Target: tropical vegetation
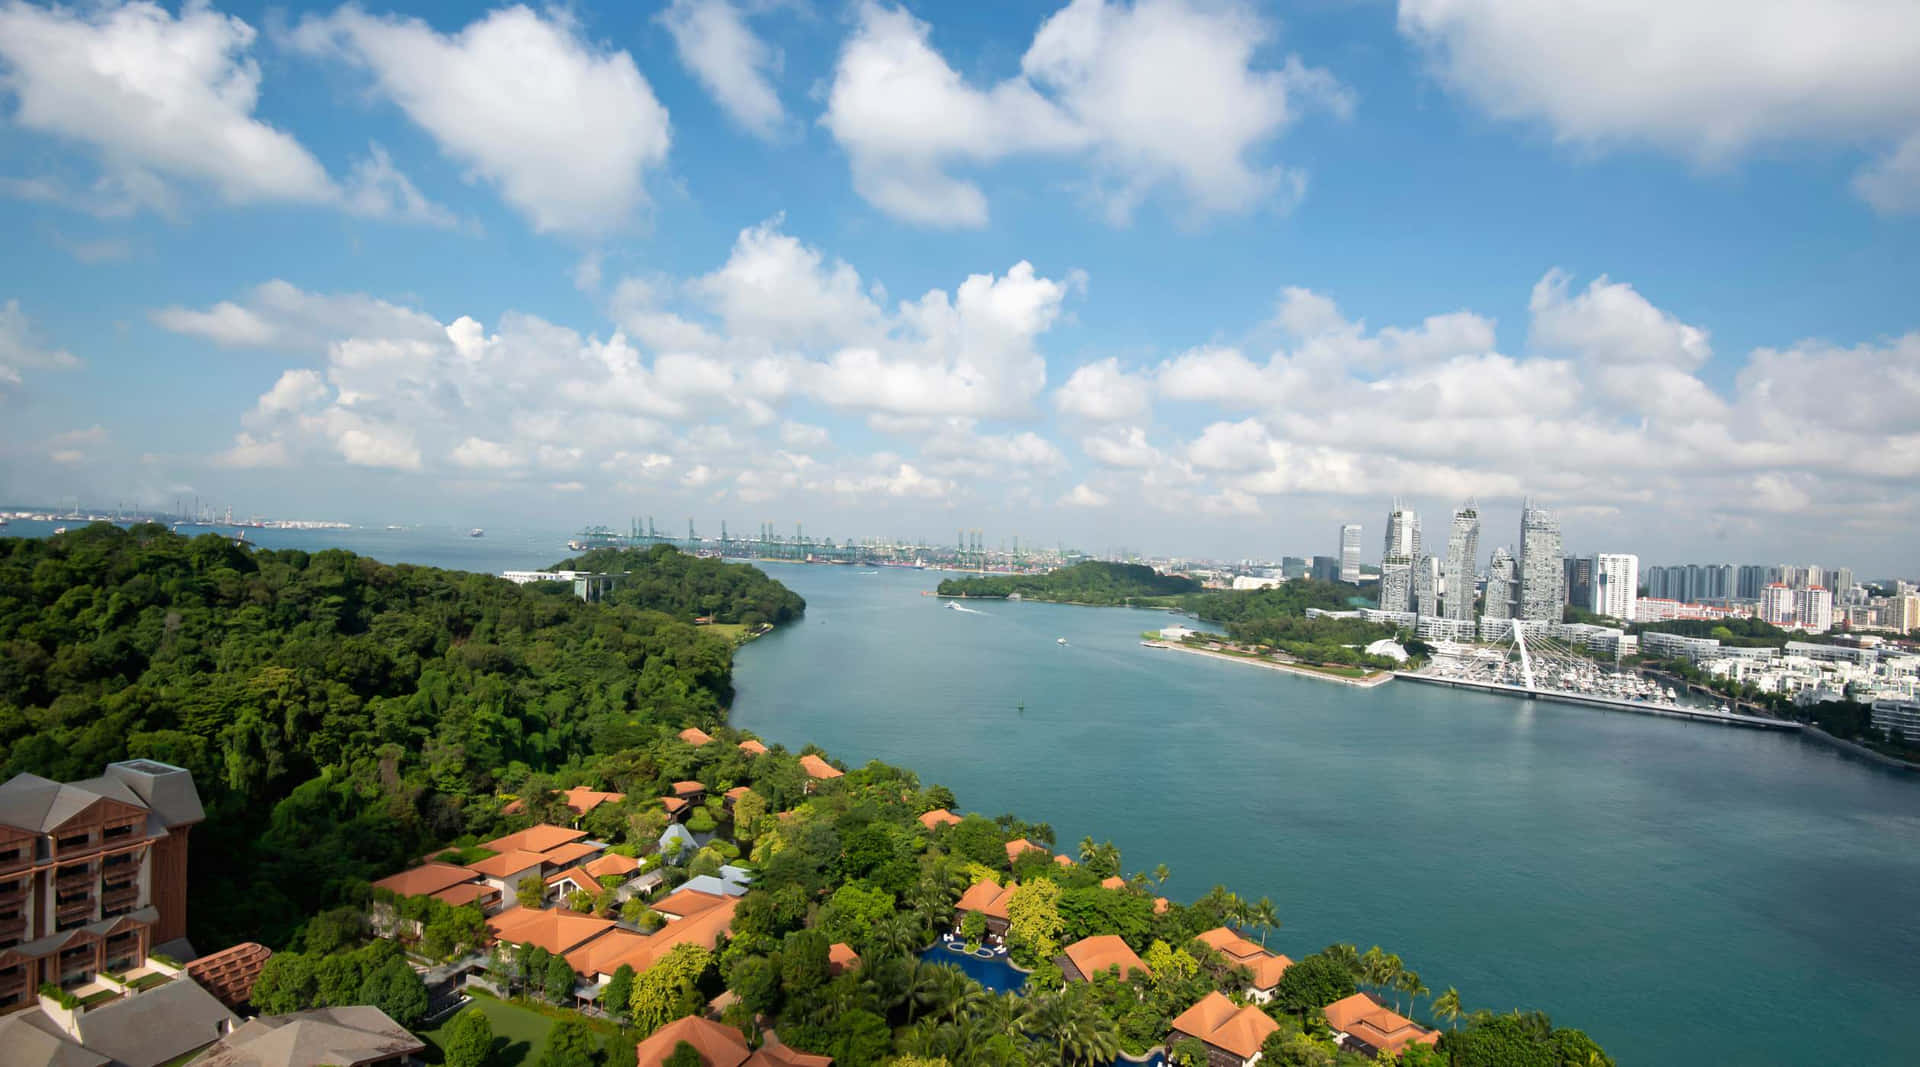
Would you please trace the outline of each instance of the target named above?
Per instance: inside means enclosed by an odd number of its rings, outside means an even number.
[[[1040,574],[995,575],[943,580],[936,589],[941,596],[988,598],[1018,598],[1091,605],[1118,605],[1195,593],[1202,587],[1197,580],[1184,576],[1162,574],[1146,565],[1085,561]]]

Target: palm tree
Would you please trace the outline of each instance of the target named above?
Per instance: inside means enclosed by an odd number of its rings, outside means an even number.
[[[1090,865],[1093,859],[1098,853],[1099,847],[1090,836],[1083,838],[1078,847],[1078,856],[1082,864]]]
[[[1112,1023],[1093,1000],[1091,986],[1076,984],[1060,991],[1029,998],[1028,1010],[1021,1016],[1020,1025],[1043,1050],[1041,1059],[1066,1065],[1095,1065],[1109,1063],[1119,1052],[1118,1035]]]
[[[1157,884],[1163,887],[1165,882],[1170,876],[1170,868],[1164,863],[1159,863],[1154,869],[1152,873]]]
[[[906,1021],[911,1024],[919,1007],[937,1005],[947,987],[943,975],[952,969],[918,961],[907,974],[902,992],[907,1011]]]
[[[1394,989],[1409,996],[1409,1010],[1420,996],[1427,995],[1431,991],[1424,985],[1418,973],[1411,970],[1404,970],[1397,975],[1393,984]]]
[[[1356,947],[1349,944],[1333,944],[1322,950],[1322,955],[1342,965],[1356,981],[1364,980],[1364,973]]]
[[[1431,1010],[1435,1018],[1448,1021],[1450,1030],[1457,1025],[1457,1021],[1464,1013],[1457,990],[1450,986],[1436,998],[1431,1006]]]
[[[1261,944],[1264,949],[1267,933],[1281,925],[1277,915],[1276,907],[1269,897],[1264,896],[1250,906],[1249,921],[1261,928]]]
[[[920,923],[913,915],[906,913],[897,913],[885,917],[876,924],[872,936],[873,942],[883,953],[896,956],[909,957],[922,947],[926,937]]]

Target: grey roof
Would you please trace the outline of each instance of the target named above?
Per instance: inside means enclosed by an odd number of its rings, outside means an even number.
[[[423,1052],[425,1044],[379,1010],[368,1005],[310,1010],[281,1016],[263,1016],[245,1023],[195,1062],[195,1067],[346,1067],[399,1054]]]
[[[89,1050],[76,1043],[37,1007],[0,1018],[0,1051],[4,1052],[6,1064],[22,1067],[106,1067],[110,1062],[108,1057]]]
[[[679,887],[683,890],[691,890],[717,896],[742,896],[747,892],[746,887],[708,875],[701,875],[690,878]]]
[[[0,785],[0,824],[41,833],[50,832],[102,798],[148,810],[159,819],[161,829],[203,821],[205,815],[189,771],[150,760],[132,760],[108,765],[106,775],[73,783],[60,783],[32,774],[20,774]],[[156,830],[149,819],[148,832]]]
[[[719,877],[729,882],[741,885],[749,885],[753,880],[753,874],[751,870],[735,865],[722,865],[718,872]]]
[[[690,856],[693,850],[697,849],[698,845],[695,835],[683,825],[678,823],[670,823],[658,838],[658,845],[662,850],[666,850],[669,840],[681,840],[681,855]]]
[[[183,976],[148,991],[128,996],[82,1013],[77,1023],[83,1045],[127,1067],[152,1067],[218,1040],[228,1027],[238,1023],[237,1017],[199,984]]]
[[[33,958],[42,958],[73,941],[83,932],[106,936],[115,926],[129,921],[151,925],[158,922],[159,916],[156,907],[148,906],[117,917],[103,919],[78,927],[48,935],[33,941],[16,945],[3,951]]]
[[[190,772],[182,768],[147,759],[137,759],[109,764],[107,770],[108,775],[121,780],[144,800],[146,805],[170,828],[204,821],[205,814]]]

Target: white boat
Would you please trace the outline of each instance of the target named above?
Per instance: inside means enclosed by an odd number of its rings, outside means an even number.
[[[1067,640],[1063,637],[1057,637],[1056,640],[1057,644],[1064,646],[1068,644]]]
[[[469,531],[468,536],[472,538],[478,538],[484,536],[484,530],[479,528],[474,528]]]

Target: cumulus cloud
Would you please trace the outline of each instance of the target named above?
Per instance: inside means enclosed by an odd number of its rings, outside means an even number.
[[[1146,415],[1151,407],[1151,383],[1148,379],[1124,370],[1116,359],[1109,358],[1081,365],[1054,394],[1056,406],[1062,413],[1095,421],[1118,421],[1138,419]]]
[[[629,54],[590,43],[572,17],[559,8],[540,13],[520,5],[493,11],[454,34],[440,34],[421,19],[373,15],[351,4],[328,15],[305,17],[290,37],[294,46],[310,54],[338,59],[367,70],[375,89],[435,139],[442,152],[490,184],[540,232],[595,235],[620,228],[645,201],[645,173],[665,162],[670,142],[669,117]]]
[[[1023,155],[1082,160],[1087,169],[1086,190],[1109,220],[1124,223],[1145,197],[1166,188],[1195,216],[1245,211],[1263,202],[1291,203],[1304,191],[1305,174],[1264,160],[1264,151],[1309,103],[1345,114],[1352,99],[1331,75],[1290,56],[1279,69],[1255,68],[1252,53],[1271,39],[1271,26],[1242,4],[1198,5],[1182,0],[1139,0],[1133,4],[1075,0],[1042,23],[1014,77],[986,87],[972,85],[933,47],[929,26],[900,9],[868,1],[838,59],[822,122],[848,155],[856,189],[872,204],[898,219],[931,226],[980,226],[989,217],[986,196],[975,182],[952,172]]]
[[[202,4],[186,4],[177,16],[150,2],[80,8],[42,8],[16,1],[0,4],[0,82],[19,102],[13,119],[26,128],[92,147],[103,173],[88,189],[73,189],[53,178],[11,179],[4,191],[17,197],[67,206],[104,217],[120,217],[146,208],[172,214],[179,207],[173,180],[210,188],[227,203],[292,202],[331,204],[361,216],[450,226],[451,214],[425,197],[376,144],[340,184],[298,139],[256,117],[262,72],[252,54],[257,34],[251,24]]]
[[[174,305],[155,311],[151,317],[161,328],[233,348],[275,348],[291,351],[319,351],[341,338],[380,338],[389,341],[418,341],[439,339],[444,328],[429,315],[362,294],[319,294],[303,290],[283,280],[275,279],[255,287],[240,301],[220,301],[203,310]]]
[[[1061,506],[1092,509],[1106,507],[1110,501],[1108,497],[1084,483],[1076,485],[1069,491],[1061,496],[1058,502]]]
[[[753,135],[768,139],[778,132],[786,117],[771,78],[780,69],[780,55],[750,30],[743,12],[729,0],[675,0],[659,17],[672,36],[680,62],[700,81],[732,121]]]
[[[1833,0],[1818,4],[1766,0],[1733,8],[1716,0],[1578,0],[1546,6],[1524,0],[1400,0],[1399,30],[1421,47],[1440,82],[1495,118],[1541,122],[1559,139],[1584,146],[1651,145],[1707,165],[1722,164],[1762,146],[1802,141],[1902,146],[1856,179],[1859,193],[1882,210],[1911,210],[1920,198],[1920,167],[1914,166],[1912,140],[1920,131],[1920,6],[1876,0]]]

